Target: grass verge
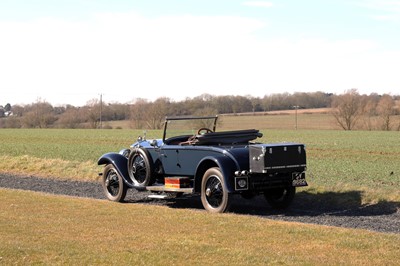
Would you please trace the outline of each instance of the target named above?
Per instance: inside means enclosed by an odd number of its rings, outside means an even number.
[[[38,193],[14,190],[0,189],[0,230],[0,264],[8,265],[51,264],[80,264],[103,265],[111,263],[115,265],[241,265],[292,264],[323,265],[396,265],[400,259],[398,248],[400,240],[399,235],[313,225],[274,221],[252,216],[224,214],[219,216],[202,211],[173,209],[159,206],[148,206],[144,208],[139,204],[118,204],[106,201],[47,195]]]
[[[27,176],[38,176],[48,178],[87,181],[94,181],[98,179],[98,174],[104,169],[92,161],[86,161],[82,162],[76,161],[71,161],[59,159],[47,159],[34,157],[32,156],[24,155],[22,156],[0,156],[0,173]]]

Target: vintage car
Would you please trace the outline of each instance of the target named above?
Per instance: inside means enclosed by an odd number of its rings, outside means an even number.
[[[294,143],[277,143],[265,144],[256,142],[262,135],[258,130],[252,129],[216,132],[218,116],[208,117],[166,117],[162,139],[148,139],[141,137],[128,149],[124,149],[117,153],[107,153],[100,157],[97,164],[105,166],[101,179],[105,194],[110,201],[123,202],[128,188],[135,188],[138,194],[142,191],[151,191],[150,197],[162,198],[173,195],[194,194],[200,195],[202,204],[207,211],[219,213],[227,211],[234,195],[240,195],[245,199],[250,199],[256,195],[263,194],[267,201],[273,208],[282,209],[288,207],[294,198],[296,187],[307,186],[305,178],[306,162],[306,152],[304,144]]]

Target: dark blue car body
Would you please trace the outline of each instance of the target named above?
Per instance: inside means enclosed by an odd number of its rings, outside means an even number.
[[[263,135],[256,129],[216,132],[217,117],[189,117],[167,118],[165,122],[163,139],[148,140],[140,138],[129,148],[116,153],[103,154],[97,164],[106,166],[103,176],[103,186],[106,196],[112,201],[123,201],[128,188],[133,188],[139,191],[148,190],[160,195],[169,194],[181,195],[187,193],[199,193],[206,210],[213,212],[223,212],[229,209],[232,195],[239,194],[244,198],[249,199],[258,194],[263,194],[273,208],[286,208],[292,202],[295,192],[295,187],[308,185],[305,180],[306,160],[305,145],[297,143],[290,143],[266,144],[253,142]],[[207,119],[213,121],[211,130],[207,127],[200,128],[196,134],[179,135],[167,137],[168,124],[175,121],[203,121]],[[170,181],[179,182],[170,186]]]

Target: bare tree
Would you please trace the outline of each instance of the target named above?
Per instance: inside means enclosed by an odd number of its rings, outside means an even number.
[[[11,111],[12,111],[14,115],[19,117],[23,116],[26,111],[25,112],[25,107],[24,107],[20,105],[13,105]]]
[[[333,109],[332,114],[335,118],[339,126],[346,130],[350,130],[354,129],[357,121],[360,117],[361,113],[361,97],[357,90],[358,89],[352,89],[348,91],[347,90],[344,94],[333,97],[332,106]]]
[[[400,115],[400,101],[397,96],[397,99],[395,101],[395,113],[396,115]],[[397,116],[398,120],[397,131],[400,131],[400,116]]]
[[[368,96],[367,95],[363,95],[361,99],[361,112],[362,116],[361,119],[363,123],[363,128],[367,129],[368,130],[373,130],[374,128],[374,122],[376,115],[376,107],[379,100],[379,96],[374,94],[372,94]]]
[[[147,100],[142,99],[138,99],[131,107],[131,116],[132,126],[135,128],[143,128],[145,127],[149,129],[160,129],[165,118],[168,113],[170,104],[170,100],[167,98],[160,98],[153,102],[147,102]]]
[[[168,108],[170,101],[168,98],[160,98],[146,107],[148,107],[146,114],[145,112],[145,121],[149,129],[158,129],[162,128],[163,122],[168,113]]]
[[[49,103],[40,99],[35,103],[25,107],[25,113],[21,120],[22,126],[28,128],[46,128],[51,126],[57,119],[55,115],[53,106]]]
[[[140,129],[144,128],[144,124],[146,112],[146,109],[149,104],[149,103],[146,99],[142,99],[140,98],[135,100],[135,102],[131,105],[130,112],[130,116],[131,124],[132,128],[139,129]]]
[[[250,100],[252,108],[252,112],[255,113],[256,111],[260,111],[261,109],[261,102],[260,98],[254,97],[253,97],[250,95],[246,95],[246,99],[247,98]]]
[[[227,113],[233,113],[233,103],[231,98],[227,96],[219,96],[215,98],[214,103],[215,101],[215,106],[218,110],[219,115],[220,114]]]
[[[59,127],[66,128],[78,128],[82,122],[83,121],[80,109],[75,107],[70,106],[66,108],[65,112],[60,115],[58,120],[57,123]]]
[[[377,112],[379,116],[382,120],[383,122],[382,129],[388,131],[391,129],[391,117],[394,113],[395,102],[392,96],[386,94],[381,97],[381,98],[378,103],[377,108]]]
[[[83,110],[86,116],[86,121],[89,122],[89,127],[92,128],[98,128],[100,124],[101,108],[101,104],[98,99],[94,98],[94,99],[88,101],[86,104],[85,108],[83,108]]]

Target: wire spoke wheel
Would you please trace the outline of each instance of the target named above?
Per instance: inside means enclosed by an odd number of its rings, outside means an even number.
[[[213,175],[207,180],[206,187],[206,193],[205,191],[207,203],[208,202],[213,208],[216,208],[220,206],[223,199],[223,190],[222,185],[220,180],[217,176]]]
[[[131,153],[128,160],[128,170],[129,176],[133,182],[137,186],[146,186],[150,185],[153,181],[152,175],[153,171],[153,167],[152,162],[148,154],[145,150],[141,149],[137,149],[137,150]]]
[[[122,202],[126,196],[127,188],[122,178],[118,173],[115,168],[112,164],[110,164],[105,167],[103,174],[102,186],[105,193],[105,194],[109,200],[118,202]]]
[[[118,180],[118,176],[115,170],[113,169],[109,171],[106,177],[106,188],[110,195],[115,196],[118,194],[120,187],[119,181]]]
[[[230,195],[225,188],[223,176],[219,168],[209,168],[205,173],[202,180],[201,191],[201,200],[203,205],[206,210],[212,212],[217,213],[221,213],[227,211],[229,207],[230,203]]]
[[[146,180],[147,168],[144,159],[141,155],[137,155],[136,157],[135,155],[132,164],[132,173],[138,183],[142,183]]]

